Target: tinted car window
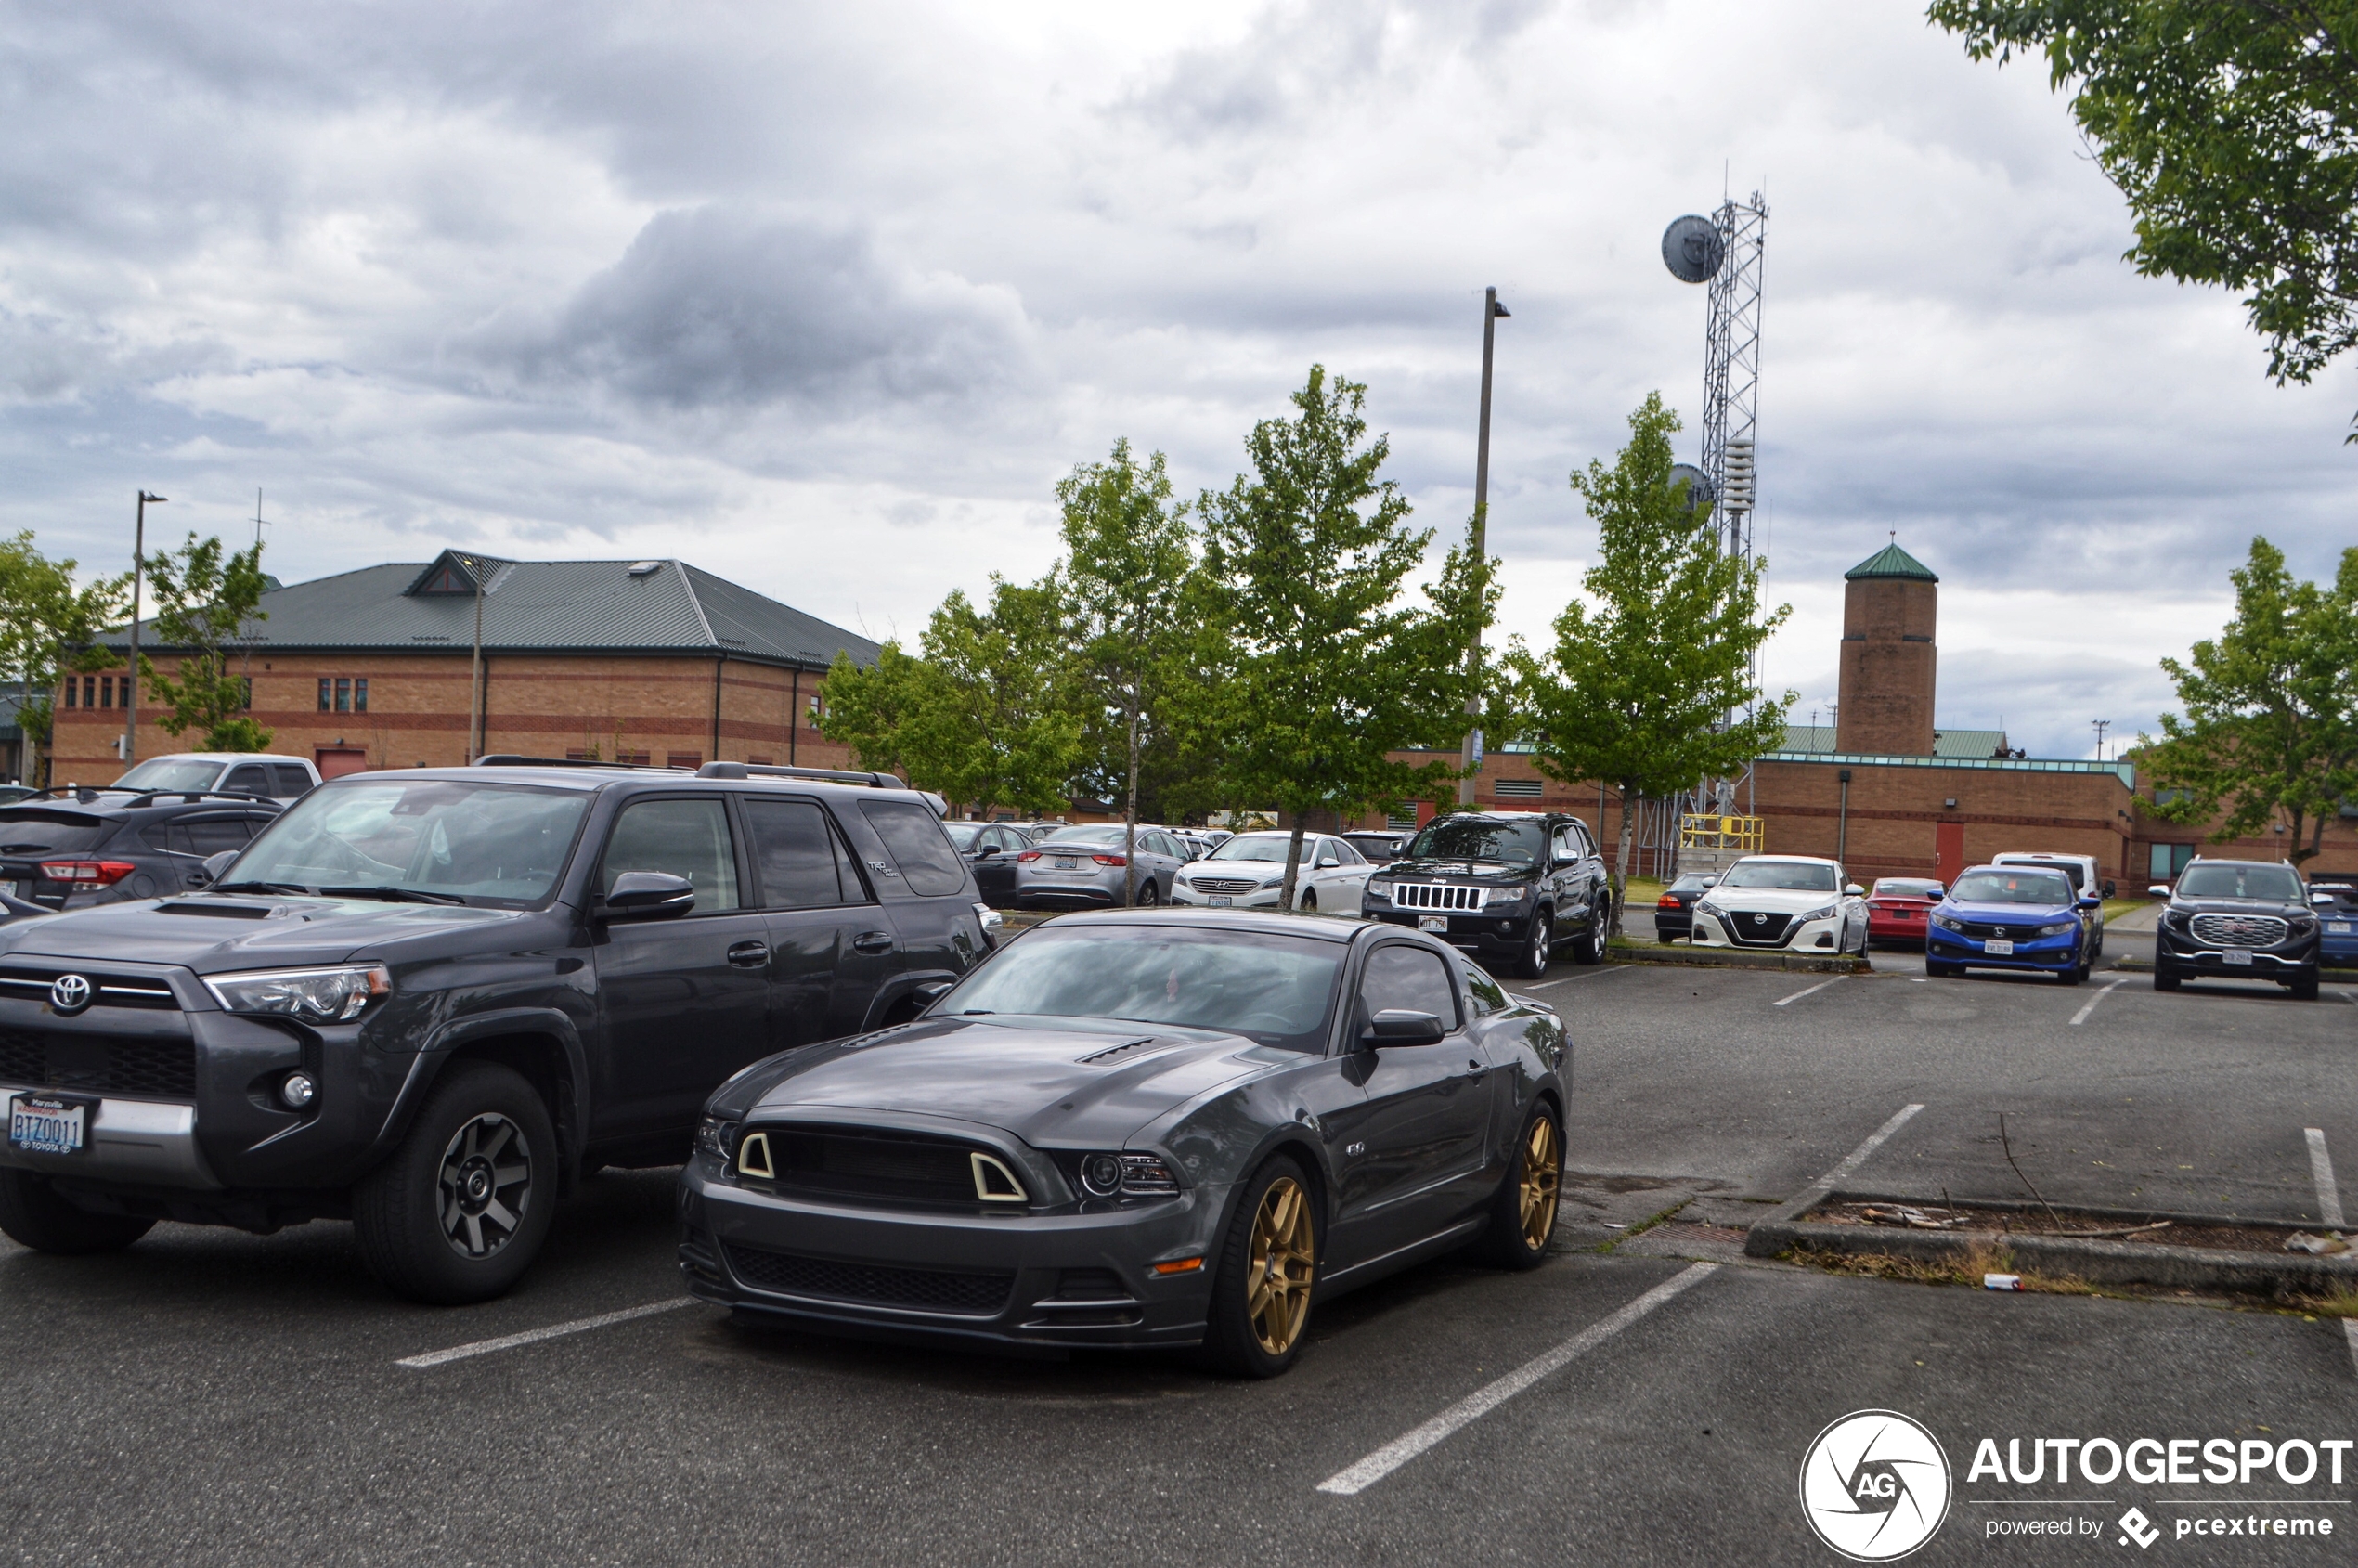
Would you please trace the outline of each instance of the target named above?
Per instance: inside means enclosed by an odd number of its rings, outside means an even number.
[[[244,817],[205,816],[183,818],[175,826],[184,830],[187,836],[186,850],[202,859],[222,851],[243,849],[253,836],[250,825]],[[183,849],[176,835],[173,849]]]
[[[281,798],[295,798],[306,794],[313,785],[310,776],[302,766],[289,764],[274,764],[271,770],[276,785],[270,793]]]
[[[1504,1012],[1511,1006],[1509,997],[1496,980],[1477,966],[1467,964],[1463,972],[1475,1017],[1483,1017]]]
[[[613,829],[602,867],[601,891],[610,891],[620,874],[634,871],[663,872],[685,877],[694,886],[696,914],[740,909],[734,854],[723,803],[717,797],[694,799],[648,799],[627,804]]]
[[[1366,1017],[1389,1009],[1432,1014],[1441,1019],[1445,1028],[1458,1023],[1458,1009],[1443,957],[1430,950],[1396,942],[1379,947],[1369,956],[1360,988],[1361,1005]]]
[[[745,807],[764,905],[775,908],[804,908],[834,905],[844,901],[835,845],[822,808],[811,802],[747,798]]]
[[[2183,874],[2177,888],[2181,896],[2192,898],[2232,898],[2292,902],[2301,901],[2299,878],[2289,868],[2278,865],[2210,864],[2191,866]]]
[[[111,821],[71,813],[19,809],[0,811],[0,854],[85,849],[97,847],[115,825]]]
[[[965,867],[942,833],[940,822],[927,808],[909,802],[862,802],[862,811],[877,833],[911,891],[928,896],[941,896],[958,893],[966,884]]]
[[[2065,861],[2019,861],[2002,858],[1993,863],[2003,865],[2037,865],[2056,871],[2066,875],[2076,891],[2081,886],[2085,875],[2085,868],[2077,862]]]
[[[246,764],[231,769],[220,787],[225,791],[266,796],[271,793],[270,772],[265,765]]]
[[[1439,819],[1419,832],[1406,852],[1408,858],[1466,859],[1527,866],[1539,862],[1545,841],[1538,823],[1496,823],[1469,816]]]
[[[1959,877],[1950,896],[1957,902],[1996,902],[2050,906],[2072,903],[2076,896],[2069,882],[2058,872],[2043,867],[2035,870],[1990,871],[1969,872]]]

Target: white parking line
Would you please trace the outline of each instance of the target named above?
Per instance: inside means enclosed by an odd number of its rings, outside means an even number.
[[[404,1367],[423,1368],[597,1328],[697,1304],[693,1299],[684,1296],[544,1328],[464,1344],[399,1359],[395,1364]]]
[[[1778,1210],[1770,1216],[1781,1221],[1798,1218],[1815,1209],[1838,1184],[1857,1171],[1876,1150],[1925,1107],[1922,1103],[1911,1103],[1902,1108],[1842,1161]]]
[[[1785,997],[1770,1004],[1773,1006],[1781,1007],[1838,983],[1848,977],[1838,976],[1833,978],[1812,986]]]
[[[2082,1025],[2100,1003],[2130,977],[2123,975],[2109,981],[2094,995],[2090,998],[2069,1021],[2072,1026]]]
[[[1357,1494],[1482,1416],[1555,1372],[1707,1276],[1721,1265],[1705,1263],[1694,1264],[1561,1344],[1480,1390],[1429,1420],[1319,1484],[1317,1491],[1345,1496]]]
[[[1545,989],[1580,979],[1595,978],[1637,967],[1633,965],[1616,965],[1596,968],[1524,987],[1524,991]]]
[[[2304,1129],[2313,1180],[2320,1206],[2320,1221],[2326,1228],[2340,1229],[2345,1225],[2344,1214],[2325,1134],[2320,1128]]]

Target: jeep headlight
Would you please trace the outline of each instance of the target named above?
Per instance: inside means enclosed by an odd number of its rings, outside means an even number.
[[[358,1016],[373,999],[392,991],[390,972],[382,964],[337,967],[251,972],[206,978],[204,984],[225,1009],[235,1012],[254,1012],[283,1015],[316,1023],[346,1021]]]
[[[1528,885],[1518,885],[1510,888],[1493,887],[1484,890],[1484,904],[1509,904],[1521,901],[1530,891]]]
[[[1371,880],[1365,884],[1365,893],[1371,898],[1389,901],[1393,890],[1393,883],[1382,880]]]

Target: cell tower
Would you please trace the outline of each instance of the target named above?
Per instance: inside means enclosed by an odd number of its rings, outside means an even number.
[[[1662,241],[1665,265],[1682,281],[1709,284],[1706,337],[1705,381],[1700,465],[1708,486],[1718,537],[1726,551],[1750,559],[1756,553],[1752,527],[1756,479],[1755,461],[1761,318],[1762,259],[1768,214],[1763,195],[1756,191],[1743,204],[1728,199],[1709,219],[1693,214],[1675,220]]]

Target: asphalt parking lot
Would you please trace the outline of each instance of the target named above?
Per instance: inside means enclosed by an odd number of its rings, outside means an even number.
[[[0,1539],[17,1562],[600,1563],[1603,1561],[1830,1562],[1794,1497],[1803,1452],[1829,1420],[1864,1407],[1903,1411],[1938,1433],[1955,1474],[1955,1505],[1917,1562],[2072,1560],[2129,1552],[2113,1521],[2133,1505],[2153,1522],[2155,1555],[2253,1562],[2347,1561],[2358,1456],[2330,1483],[2035,1484],[1966,1477],[1979,1438],[2358,1439],[2358,1364],[2341,1321],[2242,1304],[1985,1292],[1830,1276],[1739,1257],[1728,1230],[1840,1166],[1909,1105],[1922,1106],[1859,1161],[1849,1185],[1927,1196],[2019,1197],[1996,1137],[2001,1112],[2021,1167],[2053,1200],[2316,1221],[2320,1205],[2306,1132],[2358,1169],[2358,999],[2339,986],[2306,1005],[2256,986],[2157,994],[2142,977],[2074,988],[1997,977],[1928,982],[1903,956],[1861,978],[1561,965],[1531,991],[1566,1012],[1579,1050],[1561,1254],[1529,1276],[1435,1263],[1322,1308],[1298,1369],[1269,1384],[1227,1383],[1166,1359],[993,1360],[740,1328],[705,1305],[676,1306],[668,1173],[602,1174],[562,1212],[548,1257],[509,1299],[446,1312],[391,1302],[364,1273],[345,1225],[315,1225],[266,1238],[164,1225],[123,1256],[75,1261],[0,1251],[0,1349],[14,1392],[0,1447]],[[2175,1524],[2223,1509],[2337,1520],[2334,1538],[2180,1539]],[[445,1360],[433,1354],[645,1306],[663,1310]],[[2079,1538],[1991,1534],[2000,1521],[2071,1518]],[[1626,1229],[1674,1208],[1677,1220],[1628,1240]]]

